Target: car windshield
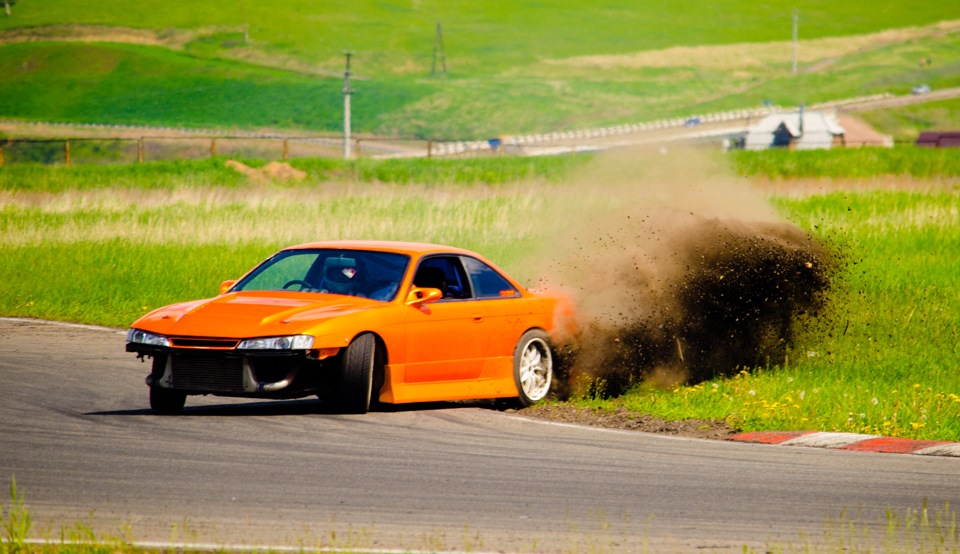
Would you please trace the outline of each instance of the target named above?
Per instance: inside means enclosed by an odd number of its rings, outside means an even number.
[[[338,249],[284,250],[264,262],[232,288],[233,292],[244,291],[287,290],[338,294],[368,298],[381,301],[390,301],[395,297],[409,262],[409,256],[397,253]]]

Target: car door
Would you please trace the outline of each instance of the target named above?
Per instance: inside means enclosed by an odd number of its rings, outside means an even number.
[[[484,366],[486,341],[486,310],[483,304],[475,299],[469,279],[459,256],[451,255],[440,255],[423,258],[414,275],[413,285],[423,288],[440,288],[444,295],[442,299],[414,308],[408,320],[406,345],[407,359],[404,382],[417,383],[468,380],[478,378]]]
[[[527,328],[529,307],[517,289],[495,269],[475,258],[464,256],[461,260],[470,279],[474,296],[477,302],[483,306],[485,317],[484,337],[485,343],[484,350],[486,358],[497,367],[504,367],[493,358],[512,357],[513,351],[520,336]],[[486,372],[485,376],[493,378],[502,377],[498,372],[494,373]]]

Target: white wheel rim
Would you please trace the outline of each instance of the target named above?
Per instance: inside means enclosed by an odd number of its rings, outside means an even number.
[[[536,338],[529,341],[524,348],[521,357],[519,371],[521,390],[530,401],[536,402],[545,397],[549,391],[552,378],[552,360],[549,348],[542,339]]]

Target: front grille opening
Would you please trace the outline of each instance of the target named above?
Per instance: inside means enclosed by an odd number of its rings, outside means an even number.
[[[232,349],[236,348],[240,341],[236,339],[204,338],[192,338],[174,337],[170,339],[172,346],[183,348],[205,348]]]

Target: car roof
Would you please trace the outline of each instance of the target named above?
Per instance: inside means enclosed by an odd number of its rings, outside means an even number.
[[[482,258],[482,256],[474,252],[460,248],[436,244],[398,241],[354,240],[341,240],[337,241],[328,241],[305,243],[288,247],[282,250],[290,250],[324,248],[347,249],[378,251],[420,255],[434,253],[450,253],[463,254]]]

